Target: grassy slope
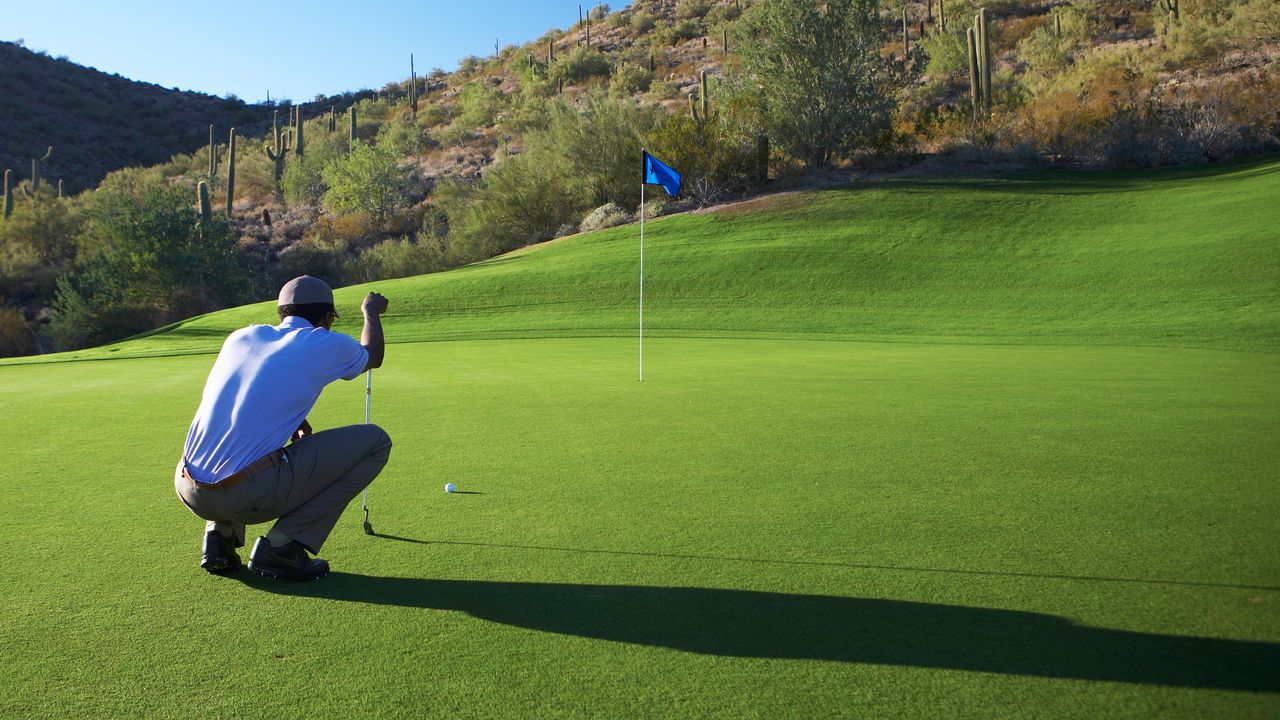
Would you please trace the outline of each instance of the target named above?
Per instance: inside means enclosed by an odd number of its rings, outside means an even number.
[[[891,180],[851,189],[765,198],[735,210],[658,219],[647,226],[647,327],[654,335],[797,336],[947,342],[1167,345],[1280,352],[1280,265],[1277,252],[1274,199],[1280,192],[1280,162],[1268,161],[1222,166],[1207,174],[1186,172],[1024,175],[998,179]],[[542,245],[451,272],[376,284],[393,301],[389,336],[394,341],[540,336],[625,336],[635,328],[639,229],[634,225]],[[225,333],[244,324],[271,320],[270,303],[202,317],[146,339],[60,356],[65,359],[215,351]],[[337,294],[353,328],[364,287]]]
[[[351,511],[323,551],[339,572],[319,584],[297,587],[206,577],[193,567],[198,524],[178,505],[167,482],[210,357],[11,363],[0,372],[0,406],[22,429],[1,437],[0,499],[9,510],[0,532],[7,574],[0,637],[11,670],[0,692],[0,716],[137,715],[188,717],[195,697],[206,714],[222,716],[878,716],[1273,716],[1280,687],[1280,570],[1271,547],[1280,527],[1277,251],[1271,227],[1278,163],[1234,167],[1198,180],[1169,173],[894,184],[773,200],[770,213],[668,218],[651,225],[649,305],[655,332],[644,386],[635,382],[632,297],[633,228],[566,240],[459,271],[377,285],[394,300],[393,338],[475,340],[398,345],[375,381],[374,415],[397,439],[392,463],[370,493],[376,528],[420,543],[363,537]],[[223,332],[269,312],[263,305],[197,319],[174,332],[78,355],[91,358],[191,353],[215,348]],[[318,428],[353,421],[363,413],[363,387],[334,386],[312,414]],[[986,219],[972,232],[946,233],[962,217]],[[448,480],[478,494],[445,496],[437,489]],[[341,292],[349,313],[363,288]],[[867,341],[798,343],[794,336]],[[606,337],[510,339],[524,334]]]

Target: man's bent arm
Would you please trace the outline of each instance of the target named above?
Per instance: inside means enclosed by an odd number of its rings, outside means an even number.
[[[368,354],[368,361],[365,370],[379,368],[382,364],[385,352],[383,330],[381,324],[380,315],[387,310],[388,302],[386,298],[376,293],[369,293],[362,305],[364,323],[361,340],[361,344],[366,350]]]

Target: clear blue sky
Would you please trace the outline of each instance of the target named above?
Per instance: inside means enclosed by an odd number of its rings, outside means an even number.
[[[551,27],[567,28],[577,20],[578,2],[533,0],[393,0],[276,2],[177,0],[0,0],[0,41],[23,40],[27,48],[137,80],[218,95],[233,94],[248,102],[263,102],[269,89],[272,97],[307,101],[316,95],[371,88],[408,77],[410,52],[421,74],[436,66],[453,71],[462,57],[492,55],[495,39],[503,46],[535,40]],[[630,4],[630,0],[608,3],[615,10]],[[597,3],[583,2],[584,12]]]

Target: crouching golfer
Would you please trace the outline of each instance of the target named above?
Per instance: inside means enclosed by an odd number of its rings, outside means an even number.
[[[200,566],[211,573],[224,574],[238,569],[241,563],[235,548],[244,547],[245,526],[277,519],[273,528],[256,542],[249,557],[248,568],[266,577],[312,581],[329,573],[328,562],[308,556],[318,552],[346,506],[376,477],[389,459],[390,437],[376,425],[353,425],[313,433],[306,418],[325,386],[336,379],[352,380],[368,369],[380,367],[385,352],[380,316],[388,307],[387,298],[371,292],[362,303],[364,323],[361,341],[329,330],[336,315],[331,287],[317,278],[303,275],[285,284],[278,297],[279,325],[252,325],[229,335],[206,381],[201,403],[191,424],[175,479],[176,494],[193,513],[207,521]]]

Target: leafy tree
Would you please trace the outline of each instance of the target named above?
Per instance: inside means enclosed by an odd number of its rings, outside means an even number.
[[[833,0],[820,4],[807,0],[761,0],[742,18],[743,32],[738,45],[746,72],[760,89],[764,120],[770,135],[779,147],[815,168],[827,166],[832,160],[874,143],[889,130],[896,95],[907,79],[902,66],[880,56],[881,34],[878,0]]]
[[[328,187],[323,196],[323,203],[329,210],[341,213],[365,213],[376,225],[381,226],[391,212],[403,205],[409,189],[409,175],[397,163],[398,158],[389,148],[356,143],[349,156],[330,163],[323,171],[323,181]]]

